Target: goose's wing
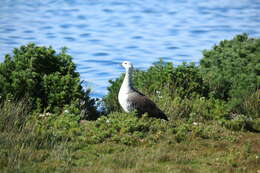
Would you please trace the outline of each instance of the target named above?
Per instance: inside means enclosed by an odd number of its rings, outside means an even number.
[[[146,96],[143,94],[137,91],[133,91],[129,93],[128,98],[129,101],[133,107],[135,109],[141,114],[148,113],[148,115],[152,117],[159,118],[163,119],[168,120],[167,116],[157,107],[155,103]]]

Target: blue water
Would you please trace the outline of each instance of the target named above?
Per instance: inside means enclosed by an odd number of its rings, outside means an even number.
[[[202,55],[202,50],[211,48],[215,44],[224,39],[230,39],[235,35],[243,32],[247,33],[252,37],[260,37],[260,0],[209,0],[205,1],[191,0],[46,0],[42,1],[38,0],[1,0],[0,11],[0,61],[3,61],[4,54],[11,53],[12,49],[29,42],[34,42],[39,45],[52,46],[57,50],[65,46],[69,48],[68,53],[73,56],[73,60],[77,65],[77,69],[81,75],[81,79],[87,81],[87,85],[93,90],[93,96],[100,97],[105,94],[109,79],[114,79],[120,75],[123,70],[118,64],[125,60],[131,60],[138,69],[145,69],[160,58],[173,62],[176,66],[184,61],[189,62],[198,62]]]

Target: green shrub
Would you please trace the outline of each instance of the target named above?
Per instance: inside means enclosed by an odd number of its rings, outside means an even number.
[[[33,44],[29,44],[13,50],[13,56],[7,54],[3,63],[0,64],[0,101],[8,99],[13,100],[18,100],[26,97],[32,105],[34,110],[37,109],[40,111],[46,110],[52,112],[61,111],[65,105],[74,105],[78,110],[85,109],[84,117],[86,118],[93,119],[97,117],[97,112],[94,105],[96,101],[89,97],[89,90],[86,91],[82,88],[78,72],[75,71],[76,67],[70,56],[66,54],[66,49],[63,49],[58,55],[50,46],[49,48],[37,46]]]
[[[149,118],[144,115],[141,119],[134,116],[134,113],[130,114],[124,113],[112,113],[107,116],[103,116],[92,122],[87,122],[85,125],[86,138],[89,143],[101,143],[105,141],[112,141],[123,144],[128,145],[135,145],[142,142],[144,138],[149,137],[148,141],[156,141],[161,136],[156,136],[166,130],[167,124],[158,119]],[[153,139],[150,138],[153,136]]]
[[[27,122],[27,126],[25,127],[23,132],[26,132],[26,130],[30,130],[28,137],[27,137],[25,142],[32,147],[39,148],[51,148],[56,145],[60,143],[65,143],[72,140],[78,140],[78,136],[80,136],[81,129],[78,122],[80,118],[79,115],[77,115],[70,113],[66,110],[66,111],[60,114],[53,114],[48,112],[46,113],[32,115],[30,119]]]
[[[203,52],[203,57],[200,62],[200,68],[203,75],[203,78],[208,85],[209,85],[210,93],[214,98],[222,99],[228,101],[230,109],[234,112],[243,113],[240,108],[241,104],[245,98],[253,93],[259,89],[260,79],[260,39],[248,38],[247,34],[238,35],[231,40],[227,40],[221,41],[218,45],[214,46],[212,50],[207,50]]]

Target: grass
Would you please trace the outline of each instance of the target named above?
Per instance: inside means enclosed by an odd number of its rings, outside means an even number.
[[[128,146],[111,142],[106,142],[98,144],[87,144],[74,142],[62,143],[50,149],[34,149],[22,145],[11,143],[15,142],[13,138],[10,138],[10,134],[1,134],[1,167],[3,172],[255,172],[260,169],[259,149],[260,141],[259,135],[247,132],[233,134],[234,139],[229,140],[200,139],[192,137],[184,142],[179,143],[170,137],[153,145],[145,143],[137,146]],[[5,144],[2,142],[4,138]]]
[[[221,125],[216,121],[208,121],[195,123],[191,123],[181,119],[171,120],[167,122],[155,119],[144,117],[139,119],[131,114],[115,113],[111,114],[107,117],[102,117],[95,121],[82,121],[78,123],[77,119],[72,116],[68,113],[63,113],[59,115],[55,115],[35,116],[37,115],[23,116],[29,112],[24,111],[24,104],[9,103],[2,105],[1,114],[0,151],[0,172],[91,172],[96,173],[105,172],[118,173],[124,172],[128,173],[169,172],[179,173],[186,172],[192,173],[203,172],[250,172],[255,173],[260,170],[260,134],[247,131],[233,131],[226,128]],[[17,117],[25,117],[20,119],[20,122],[27,122],[15,127]],[[6,128],[2,122],[8,122],[8,126],[12,126],[14,128]],[[11,108],[17,111],[10,113]]]

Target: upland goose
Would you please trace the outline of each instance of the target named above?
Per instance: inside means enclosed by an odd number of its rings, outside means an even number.
[[[136,110],[139,116],[147,112],[149,116],[166,120],[168,121],[168,119],[166,115],[159,109],[153,101],[152,101],[146,96],[133,88],[132,83],[132,77],[133,67],[132,63],[128,61],[124,61],[121,65],[125,68],[126,71],[125,76],[118,95],[118,99],[121,106],[125,112],[130,112]]]

